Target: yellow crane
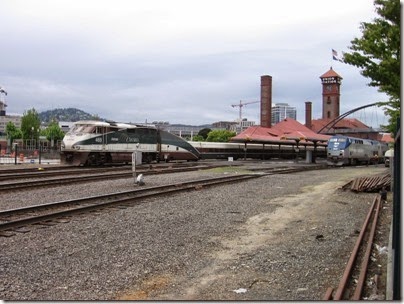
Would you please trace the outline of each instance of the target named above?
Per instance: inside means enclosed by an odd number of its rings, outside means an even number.
[[[239,103],[240,104],[234,104],[230,105],[234,108],[235,107],[239,107],[239,119],[241,123],[242,117],[242,107],[246,105],[261,102],[259,101],[255,101],[243,102],[241,99]]]

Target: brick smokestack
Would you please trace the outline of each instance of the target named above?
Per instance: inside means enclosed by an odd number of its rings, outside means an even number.
[[[308,101],[306,102],[305,103],[305,126],[310,129],[311,129],[312,125],[312,102]]]
[[[261,119],[260,123],[261,127],[266,127],[270,128],[271,126],[272,103],[272,77],[268,75],[264,75],[262,76],[261,77]]]

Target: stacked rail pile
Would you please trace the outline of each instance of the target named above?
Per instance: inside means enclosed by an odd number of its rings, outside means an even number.
[[[382,175],[367,177],[360,177],[353,180],[342,186],[342,190],[349,190],[357,192],[378,192],[383,189],[388,190],[390,189],[391,181],[392,181],[390,173]]]

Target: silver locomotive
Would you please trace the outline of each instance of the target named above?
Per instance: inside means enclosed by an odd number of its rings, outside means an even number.
[[[383,162],[385,152],[388,150],[388,144],[375,140],[366,139],[337,135],[332,137],[328,140],[327,151],[327,164],[337,166],[363,164],[374,164]]]

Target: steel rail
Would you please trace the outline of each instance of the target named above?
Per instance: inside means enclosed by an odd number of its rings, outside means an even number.
[[[354,295],[353,296],[351,300],[360,300],[362,293],[366,277],[368,264],[372,248],[374,238],[380,209],[381,203],[381,196],[379,195],[375,198],[377,199],[377,203],[375,212],[369,237],[364,258],[361,265],[361,269]]]
[[[41,171],[37,168],[36,171],[22,172],[4,173],[0,170],[0,181],[15,179],[36,178],[43,178],[51,176],[64,175],[64,176],[69,175],[79,174],[98,173],[116,171],[124,171],[126,168],[120,168],[116,167],[114,168],[90,169],[92,168],[78,169],[70,168],[70,170],[47,170]],[[129,168],[125,170],[130,170]]]
[[[9,190],[23,189],[27,188],[38,187],[45,187],[53,185],[77,183],[85,181],[91,181],[98,180],[102,179],[106,177],[111,178],[124,178],[133,176],[132,170],[127,172],[109,173],[90,175],[82,176],[80,175],[72,177],[56,178],[44,180],[27,181],[11,183],[0,184],[0,190],[4,191]],[[140,174],[140,173],[150,175],[159,174],[180,172],[189,171],[194,171],[202,169],[208,169],[213,167],[211,166],[191,166],[191,167],[152,169],[148,169],[138,170],[137,173]]]
[[[98,201],[99,199],[115,197],[113,201],[92,204],[85,206],[81,206],[67,210],[52,212],[43,215],[24,218],[0,224],[0,231],[4,231],[34,223],[38,223],[52,219],[90,211],[124,203],[133,202],[134,199],[142,199],[154,196],[170,194],[177,192],[193,190],[225,183],[243,181],[248,179],[261,177],[263,175],[255,174],[243,174],[245,175],[229,176],[211,179],[198,180],[184,183],[173,184],[162,186],[151,187],[146,189],[131,191],[127,191],[120,193],[115,193],[107,195],[89,197],[82,199],[77,199],[70,201],[55,202],[55,204],[59,206],[64,206],[78,204],[81,202],[91,200]],[[48,204],[28,207],[3,211],[0,214],[10,216],[12,213],[24,211],[32,211],[38,208],[36,211],[42,211],[52,207],[52,203]],[[127,194],[134,194],[134,196],[119,198],[119,196],[129,195]],[[143,194],[138,192],[146,192]]]
[[[365,220],[358,238],[346,267],[343,275],[340,281],[339,285],[333,298],[335,300],[341,300],[345,291],[349,278],[354,266],[358,253],[359,249],[364,237],[367,228],[375,206],[376,202],[377,199],[375,198]]]
[[[362,293],[367,271],[368,263],[369,260],[373,242],[381,204],[381,196],[377,195],[374,199],[363,225],[348,262],[335,294],[333,298],[332,294],[334,289],[330,287],[327,290],[322,300],[341,300],[344,295],[356,261],[358,256],[360,246],[361,246],[364,240],[364,237],[369,225],[370,220],[374,214],[370,233],[368,233],[366,251],[362,260],[359,276],[358,282],[356,286],[354,294],[350,300],[359,300]]]
[[[42,222],[57,218],[69,216],[75,213],[82,213],[84,212],[129,202],[132,204],[134,199],[140,199],[160,195],[182,191],[195,190],[224,183],[228,183],[242,181],[248,179],[277,174],[299,172],[308,168],[296,167],[298,168],[286,168],[283,170],[275,172],[236,175],[199,180],[162,186],[151,187],[143,189],[124,191],[121,195],[130,195],[136,193],[135,196],[128,197],[121,199],[115,199],[121,193],[115,193],[72,200],[33,206],[1,211],[0,216],[10,216],[17,213],[34,211],[38,212],[54,208],[55,205],[63,206],[76,205],[87,201],[94,200],[98,201],[102,199],[114,197],[114,201],[105,202],[86,206],[82,206],[77,208],[50,213],[36,217],[24,218],[19,220],[9,221],[5,223],[0,223],[0,236],[7,236],[2,231],[6,231],[16,227],[22,227],[29,224]],[[153,193],[140,194],[146,192],[148,191]],[[3,218],[3,222],[8,220]]]
[[[0,211],[0,220],[10,216],[14,214],[31,212],[34,211],[40,211],[61,206],[62,207],[69,205],[73,205],[86,202],[93,200],[107,199],[112,197],[128,195],[134,195],[154,191],[163,190],[167,190],[171,188],[176,188],[182,185],[194,185],[202,183],[208,181],[220,181],[235,177],[233,176],[227,176],[225,177],[218,177],[214,178],[204,179],[195,180],[183,183],[174,183],[161,186],[155,186],[136,189],[118,192],[99,195],[84,197],[76,199],[59,201],[60,202],[54,202],[17,208],[5,210]],[[246,176],[247,174],[242,175],[236,175],[239,176]]]
[[[112,193],[95,196],[84,197],[79,199],[67,200],[56,202],[28,206],[24,207],[5,210],[0,210],[0,220],[6,220],[6,218],[19,213],[24,213],[34,211],[39,211],[44,210],[58,206],[72,205],[89,201],[96,199],[106,199],[112,196],[121,195],[131,195],[134,193],[141,193],[149,191],[159,190],[164,189],[168,189],[173,187],[177,187],[181,184],[176,183],[177,184],[170,184],[162,186],[145,187],[140,189],[123,191],[122,192]],[[301,168],[282,167],[280,168],[273,168],[264,170],[265,173],[260,174],[260,176],[267,175],[281,174],[290,173],[294,172],[301,171]],[[198,183],[204,179],[187,182],[182,184],[187,184]],[[216,179],[219,180],[229,177],[217,177]],[[159,172],[157,173],[167,173],[165,172]],[[212,178],[208,180],[216,180]],[[250,171],[256,171],[255,169]]]

